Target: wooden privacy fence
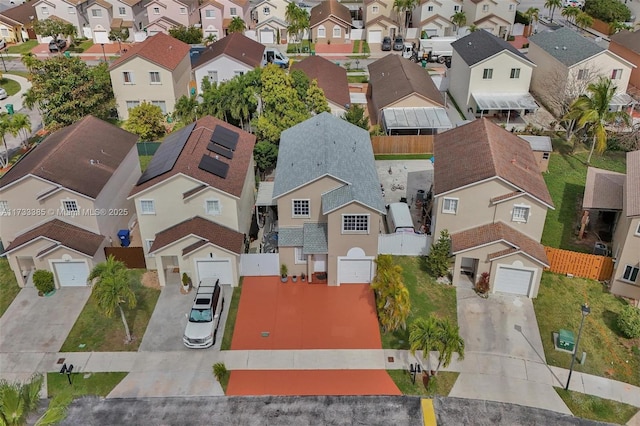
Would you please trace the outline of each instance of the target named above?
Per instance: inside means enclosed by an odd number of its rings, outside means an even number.
[[[402,136],[372,136],[371,139],[374,154],[418,154],[433,153],[433,145],[434,135],[404,135]]]
[[[113,255],[115,259],[124,262],[127,267],[133,269],[146,269],[146,264],[143,249],[142,247],[105,247],[105,253],[106,257]]]
[[[548,247],[544,247],[550,264],[549,271],[562,274],[570,274],[574,276],[602,281],[610,279],[613,272],[613,259],[610,257],[576,252]]]

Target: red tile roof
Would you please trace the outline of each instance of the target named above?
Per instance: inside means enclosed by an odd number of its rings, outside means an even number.
[[[264,54],[265,46],[239,33],[233,33],[209,45],[200,55],[197,61],[193,66],[194,70],[214,59],[224,54],[241,62],[252,68],[260,66]]]
[[[320,56],[309,56],[303,60],[295,63],[291,66],[291,70],[298,69],[302,71],[308,76],[310,80],[316,79],[319,87],[323,90],[325,95],[328,100],[342,107],[350,103],[349,87],[347,77],[346,69]]]
[[[549,264],[544,247],[539,243],[502,222],[497,222],[459,232],[451,235],[452,253],[454,254],[481,246],[499,242],[504,242],[512,246],[518,251],[526,254],[535,259],[546,266]],[[511,254],[511,249],[505,249],[492,254],[493,259],[501,255]]]
[[[189,56],[190,46],[183,42],[163,33],[159,33],[147,38],[144,42],[134,45],[123,55],[111,64],[110,69],[111,71],[134,57],[140,57],[172,71],[177,67],[184,58]]]
[[[6,249],[7,252],[14,250],[40,237],[46,238],[54,241],[57,245],[64,246],[93,257],[104,242],[105,237],[86,230],[62,221],[58,219],[54,219],[41,225],[18,236],[12,241]]]
[[[50,135],[39,145],[28,153],[5,174],[0,179],[0,189],[28,175],[34,175],[95,199],[121,163],[137,142],[138,136],[92,116],[87,117]]]
[[[438,195],[464,186],[495,177],[501,178],[515,187],[526,192],[549,206],[553,207],[553,203],[529,143],[485,118],[483,118],[436,135],[434,143],[434,155],[437,160],[434,164],[434,193]]]
[[[178,240],[187,236],[192,235],[202,238],[205,242],[209,242],[234,253],[240,254],[243,250],[244,240],[244,236],[240,233],[216,223],[210,221],[198,216],[196,216],[157,233],[151,248],[149,252],[154,252]],[[197,242],[186,248],[193,250],[194,244],[198,247],[205,244],[201,242]]]
[[[186,143],[172,169],[167,172],[134,187],[129,195],[134,195],[155,185],[177,174],[181,174],[192,177],[210,186],[237,197],[241,196],[246,176],[250,166],[256,139],[255,136],[217,118],[207,116],[198,120]],[[229,165],[229,169],[226,178],[222,178],[199,168],[198,165],[203,155],[208,155],[212,154],[207,148],[214,130],[216,126],[221,126],[239,134],[238,142],[232,159],[226,159],[220,155],[219,160]]]

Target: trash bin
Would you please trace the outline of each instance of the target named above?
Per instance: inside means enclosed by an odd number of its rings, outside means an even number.
[[[316,54],[315,50],[311,50],[311,56],[315,56],[315,52]]]
[[[130,244],[130,231],[127,229],[122,230],[118,231],[118,237],[120,240],[122,248],[123,247],[128,247]]]
[[[64,54],[65,57],[67,58],[71,58],[71,55],[69,51],[65,51]]]
[[[6,108],[9,115],[13,115],[14,113],[14,105],[12,104],[6,104]]]
[[[575,345],[575,341],[573,332],[564,329],[560,329],[558,336],[558,342],[557,346],[562,349],[573,352]]]
[[[426,59],[422,59],[421,62],[421,66],[424,68],[426,68],[427,64],[427,60]]]

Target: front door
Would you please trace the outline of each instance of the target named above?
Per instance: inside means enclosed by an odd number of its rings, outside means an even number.
[[[327,259],[327,255],[325,254],[317,254],[313,255],[314,262],[313,267],[313,272],[326,272],[327,270],[327,265],[326,267]]]

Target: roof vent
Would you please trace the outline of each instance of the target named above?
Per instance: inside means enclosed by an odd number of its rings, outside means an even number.
[[[470,42],[469,40],[468,45],[471,46],[472,44],[471,40]]]
[[[567,50],[567,48],[568,47],[564,46],[563,45],[562,50]]]
[[[218,160],[219,158],[219,156],[217,155],[215,155],[215,159]]]
[[[95,160],[91,159],[89,160],[91,165],[94,165],[95,164]]]

